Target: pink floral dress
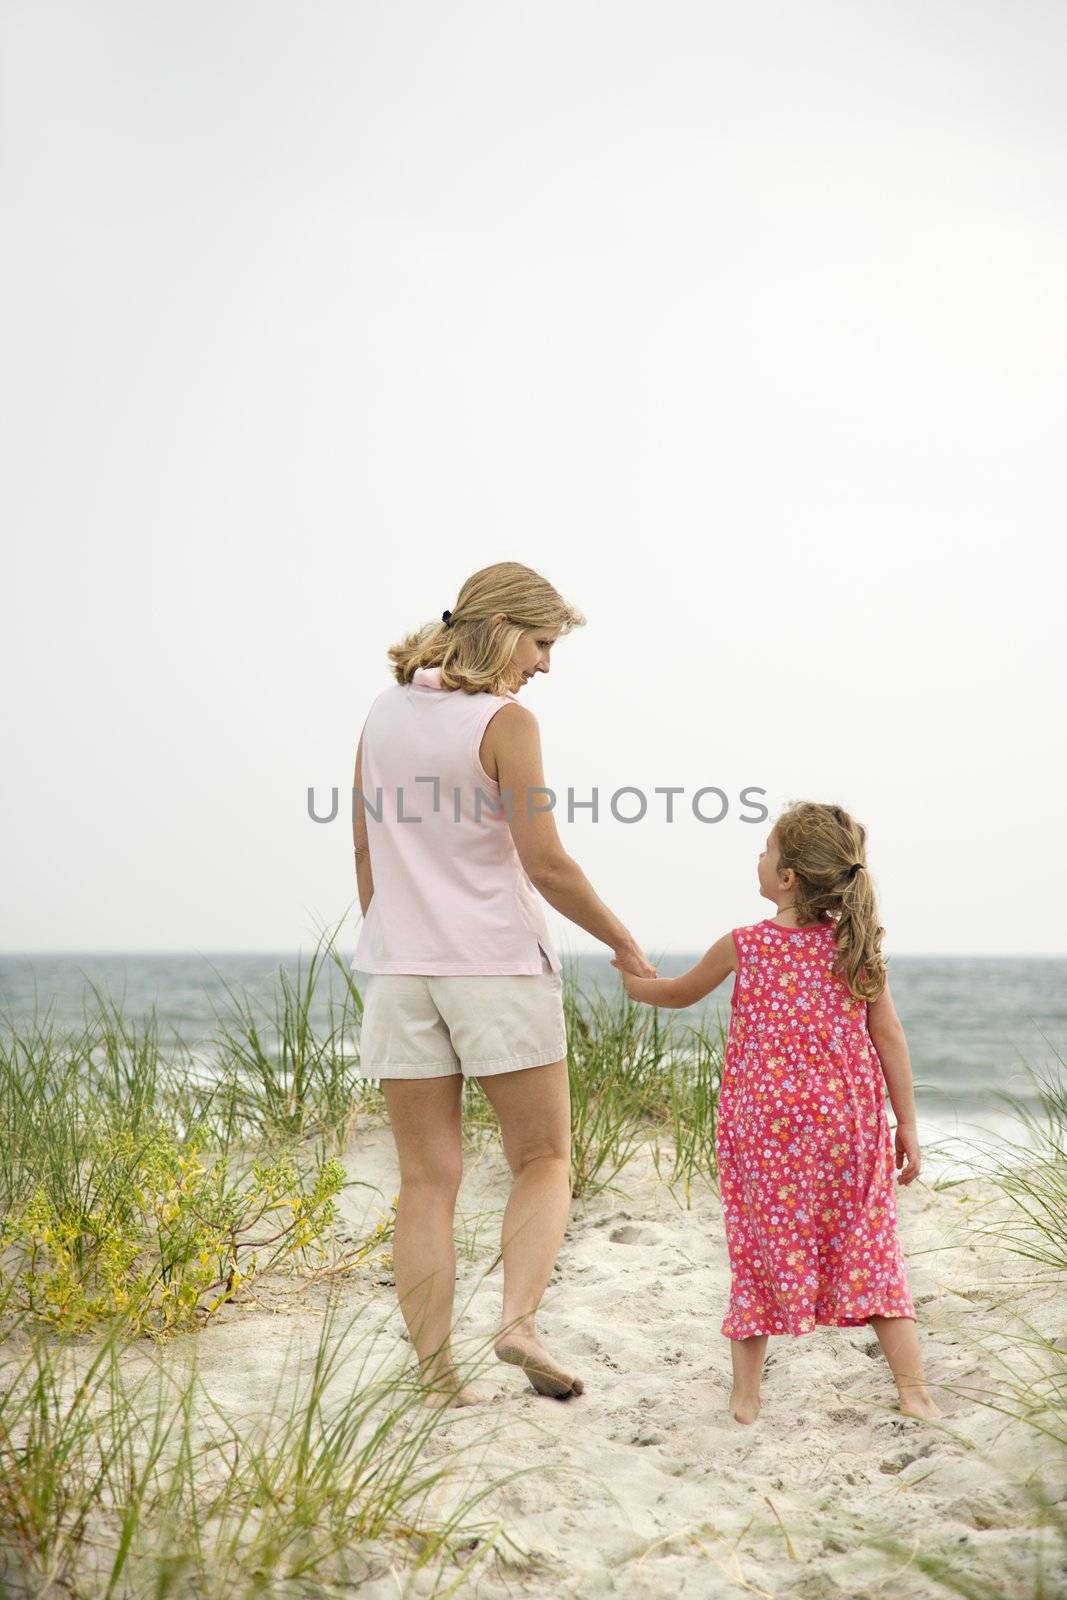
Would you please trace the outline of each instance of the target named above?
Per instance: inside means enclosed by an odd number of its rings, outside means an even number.
[[[867,1028],[867,1008],[831,970],[836,954],[832,922],[791,930],[769,920],[732,930],[739,957],[718,1113],[716,1149],[732,1282],[722,1333],[733,1340],[759,1334],[805,1334],[819,1325],[861,1326],[873,1315],[915,1318],[896,1224],[895,1173],[882,1070]]]

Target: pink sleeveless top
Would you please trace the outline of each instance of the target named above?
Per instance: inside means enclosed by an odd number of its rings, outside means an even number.
[[[547,928],[542,900],[522,866],[512,838],[498,783],[487,775],[478,758],[481,737],[494,714],[517,697],[442,689],[439,667],[417,669],[410,685],[392,684],[374,699],[363,730],[361,773],[374,892],[360,931],[350,969],[356,972],[453,975],[542,973],[542,949],[553,972],[562,970]]]

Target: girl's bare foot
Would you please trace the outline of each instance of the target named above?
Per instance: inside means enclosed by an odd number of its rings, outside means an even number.
[[[495,1345],[495,1353],[500,1360],[520,1367],[531,1384],[539,1393],[561,1399],[584,1393],[584,1384],[582,1379],[568,1372],[557,1364],[534,1335],[512,1331],[500,1335]]]
[[[756,1421],[761,1407],[760,1390],[768,1339],[769,1335],[759,1334],[730,1340],[732,1371],[732,1385],[729,1404],[730,1413],[737,1422],[750,1425]]]
[[[731,1391],[729,1406],[730,1411],[735,1420],[741,1423],[750,1424],[755,1421],[761,1408],[761,1399],[759,1393],[735,1387]]]
[[[924,1386],[901,1384],[898,1388],[901,1413],[924,1420],[934,1420],[944,1415]]]

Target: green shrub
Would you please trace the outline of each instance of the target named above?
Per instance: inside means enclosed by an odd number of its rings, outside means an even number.
[[[130,1331],[157,1337],[198,1324],[230,1299],[242,1283],[318,1240],[336,1217],[334,1198],[346,1181],[343,1167],[332,1157],[319,1167],[309,1191],[304,1191],[293,1157],[285,1154],[269,1162],[254,1160],[246,1180],[231,1179],[225,1159],[206,1169],[196,1143],[177,1141],[159,1121],[147,1135],[120,1127],[101,1132],[91,1143],[92,1166],[84,1181],[54,1193],[47,1182],[37,1182],[24,1206],[8,1215],[0,1231],[0,1305],[74,1334],[119,1314]]]

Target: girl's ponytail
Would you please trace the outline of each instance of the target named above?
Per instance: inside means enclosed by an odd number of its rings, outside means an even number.
[[[875,890],[865,860],[866,829],[840,807],[802,801],[790,807],[775,823],[774,834],[778,844],[780,868],[792,867],[798,877],[794,908],[800,924],[833,921],[837,954],[835,969],[855,997],[872,1002],[882,993],[886,982],[886,965],[880,949],[884,929],[879,922]]]
[[[886,985],[886,965],[881,953],[881,940],[885,930],[879,925],[875,891],[865,863],[861,862],[859,871],[845,885],[841,894],[841,906],[836,920],[835,939],[841,971],[851,992],[858,997],[869,1001],[878,998]]]

